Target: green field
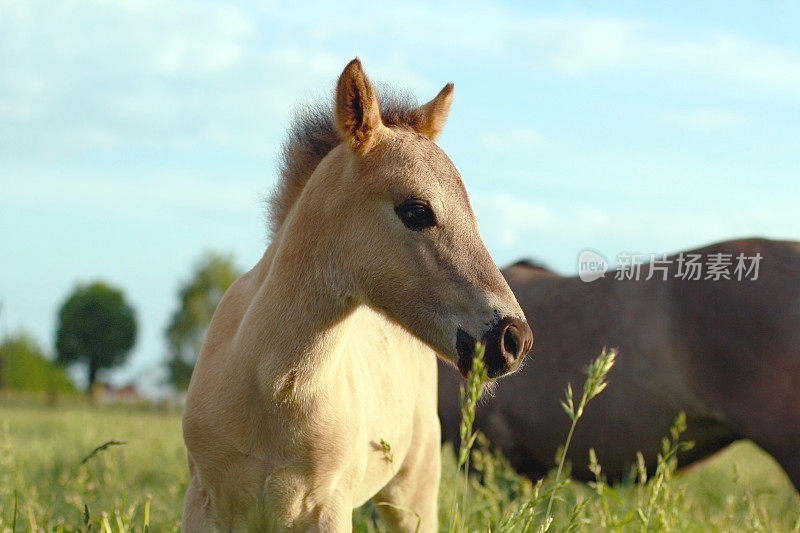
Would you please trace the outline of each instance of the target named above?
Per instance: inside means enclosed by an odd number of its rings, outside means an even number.
[[[35,400],[6,400],[0,411],[0,531],[87,531],[143,531],[148,506],[150,531],[178,531],[187,474],[178,413],[131,407],[92,407],[78,403],[49,407]],[[800,500],[778,465],[756,447],[744,441],[689,471],[662,479],[656,491],[653,483],[613,486],[570,483],[558,491],[551,531],[562,531],[569,524],[583,531],[610,530],[739,531],[800,531]],[[467,511],[458,515],[469,531],[520,530],[519,523],[501,528],[502,519],[538,494],[531,518],[534,532],[543,518],[549,483],[537,488],[513,473],[503,460],[479,449],[473,459],[482,476],[473,475],[467,495]],[[452,453],[446,448],[440,505],[442,530],[447,532],[451,520],[455,479],[459,479]],[[355,529],[363,531],[381,530],[370,508],[355,513]],[[112,440],[125,443],[108,447],[80,463],[99,445]],[[461,502],[465,490],[461,484],[458,498]]]

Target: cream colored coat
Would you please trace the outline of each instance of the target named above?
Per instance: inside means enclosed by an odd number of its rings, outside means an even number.
[[[192,377],[184,415],[184,434],[191,473],[183,520],[184,531],[350,531],[353,509],[374,497],[384,518],[394,530],[413,531],[420,519],[421,532],[437,530],[437,496],[440,472],[440,432],[436,409],[436,354],[456,362],[456,331],[460,328],[479,339],[497,316],[525,317],[484,247],[458,173],[441,150],[432,142],[443,125],[452,94],[452,85],[419,111],[422,118],[413,129],[384,126],[373,88],[356,59],[344,71],[337,87],[336,124],[344,141],[324,157],[290,206],[267,251],[255,267],[232,285],[217,308]],[[437,225],[422,231],[411,231],[398,220],[394,207],[411,195],[429,201]]]

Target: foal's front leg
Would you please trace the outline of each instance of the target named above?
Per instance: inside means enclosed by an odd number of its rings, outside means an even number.
[[[217,527],[211,516],[209,500],[206,493],[199,483],[196,476],[192,475],[187,491],[182,518],[181,527],[183,532],[188,533],[193,533],[212,532],[217,530]]]
[[[271,473],[265,486],[269,531],[328,532],[335,533],[352,531],[352,498],[336,487],[327,491],[311,490],[307,482],[308,478],[298,471],[290,468],[284,468]]]
[[[438,528],[438,507],[437,503],[441,471],[440,428],[439,430],[438,419],[427,435],[412,446],[395,477],[373,498],[379,513],[389,527],[390,531],[415,532],[419,522],[419,532],[436,532]]]

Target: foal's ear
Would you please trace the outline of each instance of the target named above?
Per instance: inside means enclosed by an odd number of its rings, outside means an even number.
[[[444,127],[453,98],[453,92],[454,88],[453,83],[448,83],[433,99],[415,110],[416,119],[413,126],[416,131],[434,141],[438,138]]]
[[[382,125],[381,112],[374,88],[363,70],[360,60],[356,57],[346,66],[337,83],[335,114],[337,127],[340,133],[354,151],[363,155],[367,153],[377,142]]]

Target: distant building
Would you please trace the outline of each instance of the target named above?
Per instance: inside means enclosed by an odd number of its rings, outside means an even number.
[[[94,392],[95,399],[98,403],[109,404],[119,403],[126,404],[135,404],[145,402],[146,398],[140,393],[136,384],[132,383],[120,387],[105,383],[99,383]]]

